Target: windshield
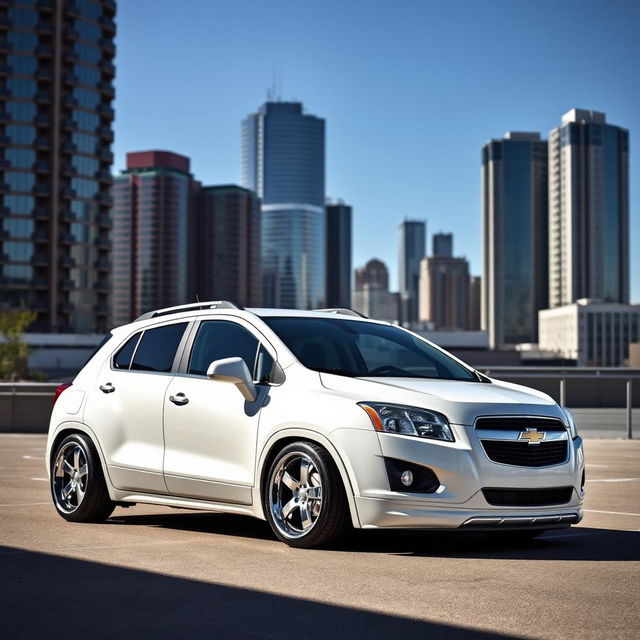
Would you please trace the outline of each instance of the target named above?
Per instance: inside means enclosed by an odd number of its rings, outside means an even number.
[[[264,321],[282,340],[304,366],[317,371],[352,377],[396,377],[429,378],[470,381],[480,381],[474,373],[428,343],[397,327],[366,322],[341,319],[281,317],[264,317]]]

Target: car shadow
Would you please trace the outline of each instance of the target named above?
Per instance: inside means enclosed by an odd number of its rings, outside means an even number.
[[[495,634],[444,623],[424,621],[231,586],[7,547],[0,547],[0,594],[2,598],[2,638],[35,640],[76,636],[95,640],[120,638],[153,639],[181,638],[236,639],[299,637],[306,639],[401,638],[405,639],[508,640],[517,636]]]
[[[640,561],[640,532],[584,527],[577,526],[570,529],[550,530],[535,539],[522,541],[483,534],[453,531],[443,532],[432,532],[389,530],[353,530],[340,541],[331,547],[331,551],[357,553],[377,553],[448,558],[465,558],[584,561]],[[245,516],[200,512],[190,513],[168,513],[148,515],[117,514],[108,521],[112,524],[155,527],[256,539],[275,540],[268,524],[264,521]]]

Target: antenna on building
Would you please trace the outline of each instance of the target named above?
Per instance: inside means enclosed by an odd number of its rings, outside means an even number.
[[[199,303],[200,303],[199,297],[197,291],[195,294],[196,302]]]
[[[278,102],[282,100],[282,93],[281,80],[279,80],[279,75],[278,70],[276,65],[274,63],[272,71],[272,80],[270,88],[267,91],[267,98],[269,102]]]

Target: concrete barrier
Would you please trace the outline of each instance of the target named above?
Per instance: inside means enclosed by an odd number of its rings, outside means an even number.
[[[54,394],[59,383],[41,383],[17,382],[15,383],[0,383],[0,432],[29,433],[45,433],[48,428]]]

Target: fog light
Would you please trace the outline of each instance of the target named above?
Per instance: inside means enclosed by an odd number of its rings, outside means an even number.
[[[406,470],[401,474],[400,479],[402,483],[405,487],[409,487],[413,482],[413,474],[410,470]]]

